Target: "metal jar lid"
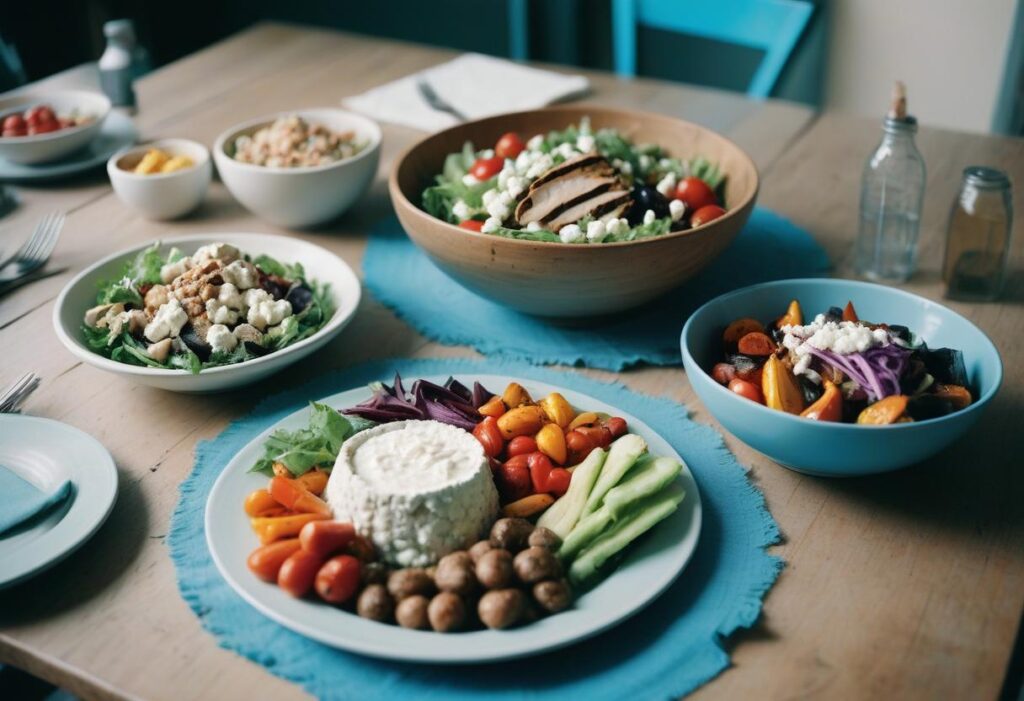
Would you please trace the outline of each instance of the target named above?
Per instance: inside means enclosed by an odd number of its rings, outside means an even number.
[[[964,169],[963,174],[964,183],[980,189],[1000,190],[1010,188],[1010,181],[1005,172],[994,168],[983,166],[970,166]]]

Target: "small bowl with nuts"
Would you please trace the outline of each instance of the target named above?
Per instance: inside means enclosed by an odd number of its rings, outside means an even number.
[[[212,163],[208,149],[200,143],[185,139],[164,139],[139,147],[133,147],[115,154],[107,162],[107,171],[114,191],[123,202],[149,219],[160,220],[174,219],[193,211],[204,199],[212,177]]]

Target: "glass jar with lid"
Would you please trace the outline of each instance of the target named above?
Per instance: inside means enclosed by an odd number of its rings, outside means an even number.
[[[997,299],[1001,291],[1008,261],[1012,220],[1011,184],[1006,174],[997,169],[980,166],[972,166],[964,169],[961,187],[950,214],[943,267],[943,278],[946,284],[946,296],[952,299],[972,301],[989,301]]]

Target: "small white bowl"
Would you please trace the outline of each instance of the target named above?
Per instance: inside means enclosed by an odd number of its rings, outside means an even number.
[[[64,287],[55,304],[52,320],[56,335],[71,353],[87,364],[146,385],[178,392],[201,393],[220,391],[257,382],[309,355],[326,344],[346,326],[355,314],[361,297],[360,283],[352,269],[338,256],[318,246],[298,239],[267,234],[225,233],[207,233],[161,239],[161,250],[165,253],[175,246],[189,254],[204,245],[220,242],[229,244],[252,256],[265,254],[284,262],[300,262],[311,280],[330,284],[329,290],[336,310],[324,327],[308,338],[267,355],[240,363],[204,369],[196,375],[184,370],[143,367],[118,362],[93,352],[85,343],[82,327],[85,312],[95,304],[98,283],[102,280],[118,279],[125,263],[154,242],[149,241],[106,257],[80,273]]]
[[[221,134],[214,144],[213,155],[222,181],[241,204],[262,218],[284,227],[306,227],[329,221],[346,211],[365,191],[377,171],[382,135],[378,124],[364,117],[336,108],[319,108],[284,112],[255,119],[233,127]],[[354,131],[358,142],[366,146],[352,158],[315,167],[267,167],[236,161],[228,152],[238,136],[251,133],[270,124],[280,116],[297,115],[311,123],[318,123],[336,131]]]
[[[94,118],[89,123],[39,135],[18,137],[0,137],[0,157],[13,163],[28,165],[55,161],[86,146],[97,136],[111,108],[111,103],[104,95],[95,92],[70,90],[50,93],[28,93],[0,99],[0,119],[16,112],[21,113],[36,105],[50,105],[58,117],[73,112]]]
[[[184,139],[164,139],[141,146],[133,147],[115,154],[107,161],[107,171],[114,191],[123,202],[150,219],[163,220],[179,217],[195,209],[204,199],[212,177],[212,166],[208,149],[200,143]],[[173,156],[184,155],[192,159],[194,166],[177,171],[144,175],[134,173],[133,169],[150,149],[159,149]]]

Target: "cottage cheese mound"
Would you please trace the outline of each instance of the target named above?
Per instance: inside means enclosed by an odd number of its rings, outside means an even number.
[[[488,532],[498,512],[498,496],[483,449],[472,435],[458,428],[435,421],[403,421],[380,425],[357,434],[343,444],[326,489],[326,498],[337,520],[352,522],[357,531],[370,539],[385,562],[402,567],[431,565],[449,553],[472,544]]]

